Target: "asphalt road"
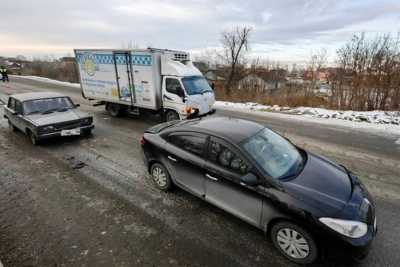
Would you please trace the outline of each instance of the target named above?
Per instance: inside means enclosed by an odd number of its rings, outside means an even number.
[[[19,92],[51,90],[67,94],[86,111],[94,115],[96,127],[92,138],[71,138],[54,140],[34,149],[23,134],[9,132],[5,119],[0,119],[0,197],[0,224],[7,227],[0,227],[0,260],[7,266],[44,266],[65,265],[106,266],[115,265],[124,266],[137,265],[162,266],[294,266],[279,255],[259,231],[224,212],[203,202],[180,190],[166,194],[155,190],[148,178],[142,162],[138,140],[145,129],[157,123],[158,118],[144,115],[138,117],[110,118],[102,106],[94,107],[80,96],[79,89],[14,78],[9,84],[0,84],[0,99],[6,99],[6,95]],[[215,116],[226,115],[258,121],[287,136],[297,144],[315,152],[323,154],[347,166],[358,173],[376,199],[379,233],[368,258],[358,266],[397,266],[400,259],[400,213],[400,167],[400,152],[395,136],[376,135],[347,128],[301,122],[274,116],[264,117],[237,112],[218,110]],[[315,266],[349,266],[354,264],[345,259],[329,258]],[[30,217],[32,223],[27,223],[23,218]],[[73,169],[81,163],[85,167],[78,169]]]

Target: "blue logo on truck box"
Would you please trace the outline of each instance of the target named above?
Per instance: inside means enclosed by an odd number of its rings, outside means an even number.
[[[95,64],[114,64],[114,58],[113,54],[99,54],[91,53],[85,52],[87,53],[80,53],[76,55],[77,57],[77,61],[81,64],[85,65],[85,60],[89,60]],[[131,64],[133,65],[144,66],[151,66],[152,64],[152,57],[151,55],[141,54],[133,54],[132,52],[131,57]],[[117,65],[119,65],[126,64],[126,57],[122,55],[116,55],[115,57],[115,61]]]

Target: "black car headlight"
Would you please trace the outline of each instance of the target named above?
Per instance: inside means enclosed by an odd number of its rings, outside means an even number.
[[[368,227],[366,223],[361,222],[357,221],[347,220],[333,218],[329,218],[323,217],[325,218],[319,218],[319,221],[328,227],[337,232],[345,236],[352,238],[358,238],[362,237],[367,233],[368,229]]]

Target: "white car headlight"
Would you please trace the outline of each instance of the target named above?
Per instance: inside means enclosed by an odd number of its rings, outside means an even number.
[[[367,233],[368,228],[366,224],[362,222],[356,221],[338,219],[328,218],[319,218],[319,221],[325,225],[339,233],[348,237],[355,238],[359,238],[363,236]]]
[[[48,126],[46,126],[41,129],[46,132],[54,130],[54,126],[50,125]]]

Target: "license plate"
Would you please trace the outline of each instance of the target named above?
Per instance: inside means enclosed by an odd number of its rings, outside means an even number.
[[[80,130],[78,127],[77,129],[63,130],[61,132],[61,136],[67,136],[80,135]]]

